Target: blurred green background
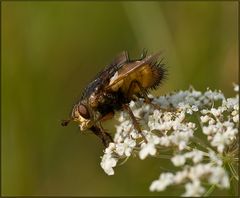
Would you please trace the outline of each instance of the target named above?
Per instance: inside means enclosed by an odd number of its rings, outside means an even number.
[[[164,94],[173,90],[186,89],[191,85],[200,90],[204,90],[208,87],[215,89],[220,89],[228,96],[233,96],[233,82],[238,82],[238,30],[237,17],[238,13],[237,2],[107,2],[2,2],[1,30],[2,42],[1,82],[2,100],[1,124],[2,188],[2,195],[74,195],[78,196],[134,195],[167,195],[176,194],[175,190],[170,190],[160,193],[150,193],[148,189],[152,181],[158,177],[163,167],[171,165],[165,160],[148,159],[143,161],[137,158],[131,158],[123,165],[116,168],[116,174],[108,177],[99,166],[103,148],[99,140],[89,132],[85,133],[80,133],[77,126],[73,124],[66,128],[60,127],[60,120],[67,118],[72,106],[78,99],[83,89],[95,75],[99,71],[109,63],[115,55],[123,50],[128,50],[132,58],[138,58],[143,48],[147,48],[150,53],[163,50],[163,56],[169,71],[168,79],[161,88],[154,92],[155,95]],[[108,129],[111,123],[104,126]]]

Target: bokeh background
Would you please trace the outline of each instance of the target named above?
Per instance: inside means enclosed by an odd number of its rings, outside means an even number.
[[[128,50],[132,58],[138,58],[143,48],[148,49],[150,53],[163,50],[163,57],[169,71],[168,79],[161,88],[154,92],[154,95],[164,94],[174,90],[186,89],[192,84],[196,89],[204,91],[208,87],[215,89],[220,89],[228,96],[234,96],[232,82],[238,82],[238,7],[237,2],[143,2],[92,2],[75,1],[71,2],[1,2],[1,58],[1,163],[2,195],[63,195],[67,196],[148,195],[169,195],[176,194],[175,190],[170,189],[161,193],[151,193],[148,189],[150,182],[156,179],[164,167],[172,166],[165,160],[148,159],[143,161],[137,158],[130,158],[127,163],[116,168],[115,176],[107,176],[99,166],[103,148],[99,140],[89,132],[80,133],[77,126],[73,124],[66,128],[60,127],[60,120],[68,117],[73,104],[77,101],[83,89],[94,76],[112,60],[115,55],[123,50]],[[104,126],[109,129],[113,125],[111,121]],[[221,192],[222,196],[228,192]]]

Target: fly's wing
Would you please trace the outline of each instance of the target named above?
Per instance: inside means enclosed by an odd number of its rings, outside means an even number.
[[[96,76],[94,80],[90,83],[88,85],[85,89],[83,93],[82,98],[84,98],[90,96],[93,92],[97,92],[99,90],[103,88],[108,84],[110,80],[119,68],[127,62],[129,61],[128,51],[124,51],[122,52],[114,58],[112,62]]]
[[[150,55],[141,60],[134,61],[127,64],[121,67],[113,76],[110,80],[109,84],[106,88],[106,90],[110,90],[117,91],[120,87],[124,85],[125,81],[129,81],[130,80],[126,78],[132,75],[131,81],[132,80],[138,80],[138,76],[131,74],[137,73],[137,75],[142,75],[142,72],[146,72],[140,70],[146,70],[147,73],[149,69],[149,73],[151,73],[149,77],[140,77],[141,78],[149,78],[146,86],[150,86],[145,88],[149,88],[157,86],[164,76],[165,72],[165,69],[164,69],[162,64],[158,63],[158,59],[160,55],[160,53],[155,53],[157,54]],[[146,80],[144,79],[140,79],[140,81],[142,80]],[[148,75],[148,73],[145,74]]]
[[[125,63],[129,61],[129,57],[127,51],[124,51],[122,52],[115,57],[111,63],[111,64],[108,65],[103,71],[98,74],[96,78],[102,79],[100,80],[104,83],[109,80],[120,67]]]
[[[103,71],[108,70],[108,69],[113,67],[117,67],[117,68],[126,62],[130,61],[129,60],[129,56],[127,51],[123,51],[117,55],[112,61],[110,65],[106,67]]]

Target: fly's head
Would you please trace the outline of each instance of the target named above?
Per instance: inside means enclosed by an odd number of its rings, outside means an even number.
[[[62,126],[67,126],[67,125],[70,121],[74,121],[78,123],[79,126],[81,131],[88,129],[93,126],[93,122],[91,114],[90,109],[87,103],[83,101],[80,102],[74,106],[71,114],[71,118],[68,120],[63,120],[62,122]]]
[[[90,111],[87,104],[85,104],[81,102],[74,106],[74,107],[72,111],[72,115],[71,116],[73,121],[77,122],[79,125],[81,131],[83,131],[89,128],[93,125],[93,121],[91,120],[91,116]]]

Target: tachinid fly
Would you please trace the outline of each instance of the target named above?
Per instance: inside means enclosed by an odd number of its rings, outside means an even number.
[[[144,98],[146,103],[150,103],[150,100],[147,95],[149,90],[157,88],[166,76],[166,69],[159,59],[160,53],[153,54],[147,56],[146,50],[142,52],[141,58],[134,60],[130,60],[127,52],[123,51],[102,71],[94,79],[85,89],[79,102],[74,105],[70,118],[62,121],[62,125],[66,126],[70,121],[74,121],[78,123],[81,131],[89,129],[101,139],[106,148],[111,141],[114,141],[109,133],[105,132],[101,125],[101,122],[112,117],[115,111],[124,110],[128,112],[137,131],[141,133],[140,127],[129,106],[128,105],[131,100],[136,100],[139,98]]]

